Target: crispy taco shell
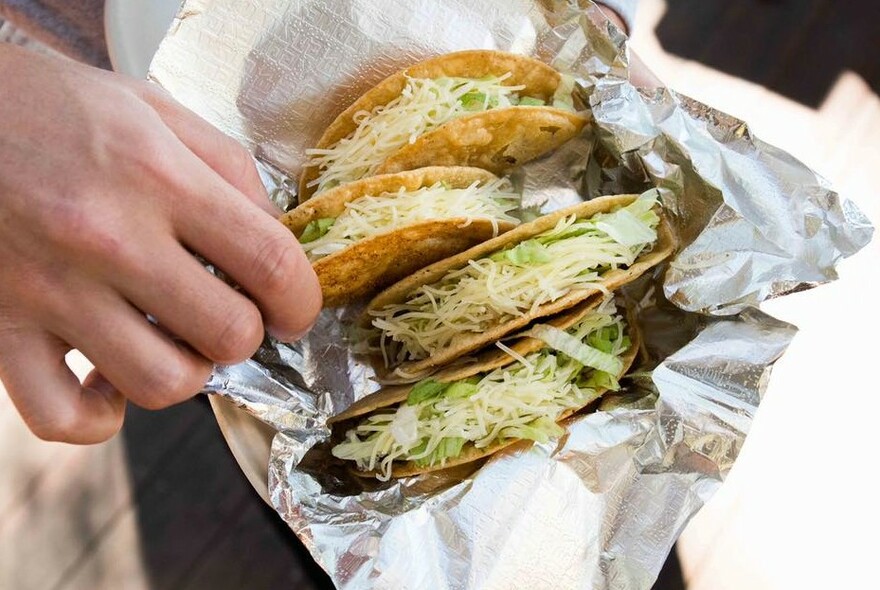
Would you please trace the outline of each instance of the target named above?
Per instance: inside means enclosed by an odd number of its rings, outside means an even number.
[[[380,409],[396,406],[405,402],[414,384],[387,387],[356,402],[343,412],[327,420],[335,433],[343,435],[349,429],[355,427],[358,420]],[[465,444],[460,455],[442,465],[420,467],[413,462],[405,461],[393,465],[391,477],[400,478],[442,470],[483,459],[505,448],[524,441],[518,439],[497,441],[488,447],[478,448],[469,442]],[[515,362],[514,358],[499,350],[497,355],[489,349],[486,355],[478,357],[476,361],[460,367],[451,367],[432,375],[434,380],[444,383],[458,381],[480,373],[484,373]],[[545,323],[564,330],[574,325],[601,303],[602,297],[597,297],[583,303]],[[629,371],[638,355],[640,344],[640,336],[633,315],[627,312],[627,328],[631,343],[630,347],[621,357],[623,368],[617,378],[621,378]],[[545,348],[545,344],[539,340],[526,337],[518,340],[511,348],[524,355]],[[608,391],[603,388],[597,392],[597,397],[584,406],[569,409],[556,420],[560,423],[590,405]],[[354,470],[355,474],[365,477],[375,477],[379,472]]]
[[[396,172],[435,163],[443,165],[475,165],[499,173],[537,157],[568,141],[582,129],[587,120],[583,115],[548,106],[526,106],[494,109],[460,117],[420,137],[387,160],[379,173]],[[503,83],[510,86],[525,85],[522,94],[550,102],[560,82],[561,75],[546,63],[525,56],[490,50],[470,50],[443,55],[423,61],[388,77],[363,95],[336,118],[314,146],[319,149],[329,148],[356,131],[355,114],[364,111],[370,112],[398,97],[405,87],[408,78],[428,78],[453,77],[478,78],[511,74]],[[306,166],[300,178],[299,198],[302,203],[314,194],[315,188],[307,185],[321,174],[318,166]],[[507,115],[497,114],[509,110]]]
[[[365,298],[422,268],[492,238],[495,234],[492,222],[485,219],[457,218],[428,220],[360,240],[345,249],[321,258],[313,263],[322,291],[325,307],[337,307]],[[347,203],[368,195],[376,196],[401,190],[412,191],[444,181],[450,188],[465,188],[476,182],[485,183],[498,179],[492,174],[482,169],[461,167],[428,167],[407,172],[370,177],[334,188],[304,203],[281,217],[282,221],[299,239],[309,222],[320,218],[337,217],[345,211]],[[511,222],[497,221],[498,231],[503,232],[515,227]]]
[[[438,281],[450,271],[462,268],[471,260],[487,256],[554,228],[559,220],[575,214],[579,218],[589,218],[598,213],[609,212],[632,203],[639,195],[613,195],[599,198],[572,206],[541,217],[461,253],[431,265],[400,281],[377,295],[369,304],[361,320],[362,327],[369,328],[373,317],[370,312],[394,304],[403,303],[419,287]],[[463,333],[449,346],[425,359],[405,362],[394,368],[395,374],[404,377],[422,374],[496,341],[524,327],[535,319],[557,314],[602,292],[597,289],[577,289],[554,301],[546,303],[523,315],[492,327],[482,333]],[[641,255],[628,268],[612,270],[604,274],[601,282],[606,291],[612,291],[638,277],[668,257],[675,250],[676,242],[670,223],[661,210],[657,231],[659,237],[652,250]]]
[[[543,106],[514,106],[499,108],[455,119],[419,137],[413,142],[399,149],[380,166],[376,173],[385,173],[411,169],[431,164],[451,166],[456,165],[476,166],[500,174],[552,151],[578,134],[583,127],[585,120],[581,115],[556,108]]]

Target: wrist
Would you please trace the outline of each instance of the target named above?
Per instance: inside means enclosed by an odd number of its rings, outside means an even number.
[[[614,25],[627,35],[629,34],[629,28],[626,22],[616,11],[604,5],[600,5],[600,10],[607,19],[611,21]]]

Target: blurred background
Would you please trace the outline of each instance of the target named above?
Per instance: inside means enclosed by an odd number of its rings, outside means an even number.
[[[26,430],[4,392],[0,391],[0,590],[147,589],[331,588],[303,547],[247,483],[225,445],[206,401],[200,398],[160,413],[131,408],[122,434],[106,445],[74,447],[39,442]],[[878,326],[878,312],[869,308],[880,285],[876,242],[842,266],[840,282],[767,303],[765,311],[800,326],[801,332],[778,366],[743,452],[724,487],[687,528],[655,588],[666,590],[750,590],[866,587],[874,577],[871,539],[880,522],[870,470],[875,454],[874,419],[880,408],[870,374],[873,347],[868,340]],[[642,0],[631,45],[668,86],[745,120],[757,136],[794,154],[829,179],[842,196],[853,199],[876,224],[880,219],[875,176],[880,166],[880,5],[874,0],[839,2],[828,0]],[[71,55],[106,65],[110,63],[101,37],[55,47]],[[39,30],[24,30],[0,23],[0,40],[48,50],[33,41]],[[88,365],[74,358],[75,368],[84,375]]]

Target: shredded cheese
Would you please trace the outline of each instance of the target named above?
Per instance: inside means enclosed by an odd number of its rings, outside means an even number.
[[[507,179],[498,179],[481,185],[477,181],[465,188],[448,188],[439,182],[429,187],[424,187],[414,191],[400,191],[358,198],[346,204],[346,209],[323,236],[313,241],[302,244],[303,248],[312,262],[328,255],[342,250],[363,239],[382,234],[422,221],[437,219],[466,218],[465,226],[475,219],[487,219],[492,222],[497,236],[499,221],[518,224],[519,220],[509,214],[519,206],[519,197]]]
[[[524,86],[507,86],[502,83],[510,77],[509,73],[502,76],[483,79],[453,78],[448,77],[433,79],[409,78],[400,96],[385,105],[377,106],[372,112],[360,111],[353,116],[358,127],[352,134],[326,149],[310,149],[305,152],[311,159],[310,164],[319,166],[320,175],[307,186],[317,187],[317,192],[371,175],[389,156],[421,135],[455,118],[481,110],[514,105],[518,102],[518,93]],[[481,96],[482,101],[462,101],[465,96]]]
[[[405,302],[391,305],[372,311],[374,328],[380,332],[380,345],[387,358],[394,362],[423,359],[449,346],[462,334],[480,333],[511,319],[522,316],[542,305],[556,300],[576,289],[594,288],[602,290],[601,279],[606,270],[630,266],[639,255],[655,241],[659,218],[651,209],[656,201],[656,192],[648,193],[618,213],[600,214],[587,219],[564,218],[552,229],[504,251],[469,262],[467,266],[449,272],[437,282],[419,287]],[[638,221],[639,240],[630,239],[632,231],[625,237],[615,237],[603,228],[632,225],[634,219]]]
[[[598,397],[600,388],[589,380],[594,371],[548,346],[511,364],[477,376],[473,394],[465,397],[443,395],[414,404],[404,403],[396,408],[383,409],[365,417],[357,426],[346,433],[346,439],[331,450],[336,457],[356,461],[360,470],[378,470],[380,479],[390,479],[394,461],[414,461],[429,465],[442,464],[456,456],[444,452],[444,441],[456,440],[470,443],[479,450],[506,439],[545,439],[558,433],[557,419],[567,410],[583,407]],[[567,331],[568,335],[585,341],[603,328],[616,325],[618,337],[608,343],[612,355],[619,357],[631,345],[624,335],[626,325],[609,300]]]

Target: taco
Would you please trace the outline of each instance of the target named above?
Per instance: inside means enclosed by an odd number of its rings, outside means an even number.
[[[430,165],[479,167],[499,174],[551,151],[577,134],[586,123],[586,117],[576,112],[573,101],[574,79],[561,74],[543,62],[523,56],[488,50],[475,50],[448,54],[424,61],[389,77],[367,92],[333,121],[313,149],[306,151],[310,159],[302,174],[299,189],[300,201],[339,185],[373,175],[408,170]]]
[[[535,319],[559,313],[599,293],[608,292],[638,277],[671,254],[676,244],[670,226],[657,201],[656,189],[643,194],[601,197],[541,217],[471,249],[434,264],[389,287],[370,302],[361,321],[366,332],[362,347],[382,354],[385,365],[400,377],[420,378],[427,372],[525,327]]]
[[[302,204],[282,217],[281,221],[296,235],[312,264],[321,285],[325,307],[335,307],[374,295],[378,291],[428,265],[467,249],[515,227],[520,221],[509,213],[519,207],[519,196],[508,181],[481,169],[461,167],[429,167],[401,173],[371,177],[332,189]]]
[[[606,392],[618,389],[618,381],[632,364],[639,348],[634,323],[618,314],[613,298],[593,299],[544,324],[535,325],[512,347],[502,346],[501,354],[492,362],[482,360],[460,367],[446,369],[414,385],[389,387],[359,401],[330,421],[336,443],[330,452],[339,459],[354,461],[359,474],[384,480],[429,472],[479,460],[519,441],[545,442],[564,433],[561,421],[593,403]]]

